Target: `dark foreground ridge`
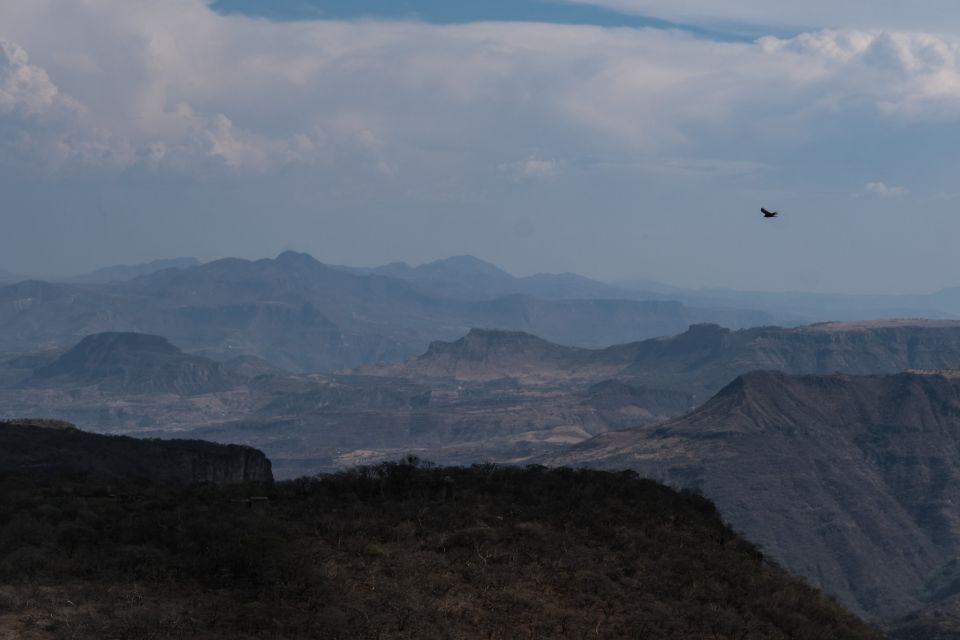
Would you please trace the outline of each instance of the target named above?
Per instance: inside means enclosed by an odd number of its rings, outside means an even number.
[[[249,447],[217,444],[194,440],[141,440],[129,437],[99,435],[82,431],[67,424],[53,421],[21,421],[17,422],[0,422],[0,477],[19,476],[45,479],[58,478],[83,478],[107,480],[141,480],[188,483],[268,482],[272,480],[271,463],[262,452]]]
[[[677,492],[629,473],[494,467],[434,468],[409,461],[265,486],[201,487],[138,486],[124,488],[124,501],[98,500],[97,484],[0,483],[0,586],[0,614],[21,637],[69,638],[82,640],[108,638],[350,638],[674,638],[844,640],[879,638],[879,634],[818,592],[767,562],[755,548],[722,523],[712,503],[697,494]]]

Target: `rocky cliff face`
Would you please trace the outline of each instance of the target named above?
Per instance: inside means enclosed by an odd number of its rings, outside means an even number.
[[[200,441],[174,440],[140,440],[128,437],[91,434],[58,422],[44,421],[21,421],[15,422],[0,422],[0,475],[22,475],[45,478],[143,479],[147,480],[190,483],[272,482],[271,463],[262,452],[252,448],[234,445],[221,445]]]
[[[738,378],[700,408],[683,417],[654,426],[601,435],[551,460],[552,464],[583,465],[610,469],[629,468],[676,485],[697,488],[716,501],[726,519],[791,571],[804,576],[853,607],[877,619],[930,605],[960,590],[955,560],[960,550],[960,448],[960,380],[956,376],[909,374],[886,376],[790,376],[774,372],[756,372]]]

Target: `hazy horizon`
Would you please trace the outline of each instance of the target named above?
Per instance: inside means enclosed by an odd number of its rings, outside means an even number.
[[[953,268],[954,238],[960,236],[954,173],[960,101],[960,24],[941,0],[927,0],[907,9],[863,3],[774,6],[752,0],[727,3],[612,0],[491,2],[482,7],[434,0],[362,1],[173,0],[162,4],[141,0],[35,0],[0,5],[0,223],[0,269],[17,274],[59,276],[177,256],[262,258],[288,250],[306,251],[324,263],[365,266],[401,261],[416,265],[455,255],[475,255],[515,274],[572,272],[605,281],[645,279],[687,288],[880,294],[926,293],[960,285]],[[779,208],[782,218],[764,222],[759,207]]]
[[[904,296],[933,294],[947,289],[960,288],[960,285],[943,287],[925,291],[906,291],[887,293],[869,293],[842,291],[817,291],[797,289],[773,290],[749,289],[721,286],[685,285],[656,279],[639,277],[632,278],[628,277],[607,279],[573,271],[550,271],[536,270],[518,273],[513,272],[490,260],[469,254],[444,256],[422,262],[399,260],[367,264],[339,263],[326,260],[307,251],[299,251],[295,249],[285,249],[279,253],[268,255],[232,256],[227,255],[204,259],[193,256],[177,256],[150,258],[137,262],[103,264],[92,269],[82,271],[54,273],[18,273],[0,266],[0,276],[13,276],[17,280],[35,280],[66,281],[90,275],[102,270],[117,268],[146,266],[152,263],[185,260],[196,260],[199,265],[230,259],[253,261],[275,259],[284,252],[305,253],[324,265],[336,268],[369,269],[401,264],[414,268],[463,257],[476,259],[499,268],[512,277],[519,278],[541,275],[556,275],[571,274],[588,278],[601,283],[624,287],[626,291],[632,289],[643,290],[642,284],[694,292],[699,290],[708,291],[726,291],[753,294],[803,294],[849,296]],[[669,291],[659,294],[669,297]]]

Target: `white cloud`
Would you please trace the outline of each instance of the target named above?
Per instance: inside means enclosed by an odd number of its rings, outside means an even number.
[[[559,176],[562,171],[562,165],[558,160],[539,158],[535,156],[529,156],[528,158],[515,162],[500,165],[500,170],[509,175],[516,180],[532,180],[553,178]]]
[[[867,195],[882,198],[893,198],[907,195],[910,192],[905,188],[901,186],[892,186],[880,181],[866,183],[862,192]]]
[[[811,65],[821,77],[818,83],[831,92],[823,97],[839,108],[857,103],[866,104],[885,114],[908,119],[953,120],[960,118],[960,46],[957,41],[926,34],[853,31],[824,31],[800,35],[791,39],[763,38],[758,43],[767,52],[774,55],[793,56]]]
[[[123,158],[131,153],[124,142],[115,138],[107,128],[90,119],[80,103],[70,96],[63,94],[52,81],[45,70],[31,62],[26,51],[15,43],[0,38],[0,146],[6,150],[5,161],[16,161],[16,157],[49,165],[67,162],[108,165],[124,162]]]
[[[17,112],[24,115],[35,115],[56,106],[62,99],[56,86],[52,83],[44,70],[31,64],[25,51],[21,47],[0,39],[0,112],[8,113]]]

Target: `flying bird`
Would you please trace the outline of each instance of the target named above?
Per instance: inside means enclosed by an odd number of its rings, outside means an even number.
[[[770,211],[765,208],[761,207],[761,211],[764,215],[764,218],[772,218],[777,217],[778,213],[777,211]]]

